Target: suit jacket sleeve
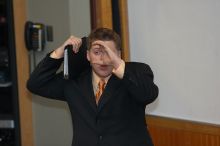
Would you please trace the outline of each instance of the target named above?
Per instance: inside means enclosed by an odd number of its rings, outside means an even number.
[[[62,100],[65,100],[63,91],[64,89],[64,83],[65,81],[62,76],[63,76],[61,73],[57,74],[56,73],[60,66],[63,60],[64,59],[54,59],[49,57],[49,53],[37,66],[33,72],[32,72],[28,81],[27,82],[27,86],[28,90],[35,94],[46,97],[51,98]]]
[[[59,59],[54,59],[49,57],[49,53],[38,65],[33,72],[27,82],[27,87],[31,92],[41,96],[61,100],[65,100],[64,97],[64,87],[66,80],[63,79],[63,73],[61,72],[57,74],[57,71],[60,67],[63,61],[63,58]],[[82,44],[77,54],[74,54],[72,50],[67,50],[71,52],[69,52],[69,79],[73,80],[79,77],[80,74],[86,70],[89,66],[89,64],[86,58],[86,52],[87,48],[86,43],[87,38],[83,36],[82,40]]]
[[[125,68],[125,70],[123,80],[124,83],[128,89],[128,91],[133,98],[137,101],[146,105],[152,102],[157,98],[159,91],[159,90],[156,84],[154,84],[154,80],[153,82],[154,77],[153,73],[151,69],[147,64],[141,63],[136,63],[132,62],[134,63],[126,63]]]

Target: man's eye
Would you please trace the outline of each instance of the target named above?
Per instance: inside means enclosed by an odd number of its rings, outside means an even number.
[[[96,56],[97,55],[101,53],[99,51],[95,51]]]
[[[94,51],[95,56],[96,55],[99,55],[100,53],[100,51]]]

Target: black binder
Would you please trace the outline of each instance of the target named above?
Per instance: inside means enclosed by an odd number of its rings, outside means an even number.
[[[87,51],[87,39],[88,38],[84,37],[82,39],[82,44],[77,53],[74,53],[72,50],[72,46],[67,45],[65,49],[66,51],[66,55],[64,52],[64,78],[67,79],[74,79],[80,76],[80,74],[84,72],[85,71],[90,68],[90,64],[88,60],[87,59],[86,55]]]

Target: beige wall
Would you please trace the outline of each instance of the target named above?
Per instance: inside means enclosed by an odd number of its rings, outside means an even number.
[[[171,0],[162,1],[142,0],[137,1],[128,0],[130,48],[131,56],[131,61],[141,61],[149,64],[153,69],[155,76],[155,82],[159,85],[160,92],[158,100],[151,105],[147,112],[157,115],[203,122],[218,124],[220,124],[220,118],[219,114],[220,108],[219,104],[220,102],[219,94],[220,84],[220,64],[219,66],[220,58],[220,26],[220,1],[216,0],[177,0],[179,1]]]
[[[69,16],[70,26],[70,30],[71,34],[81,37],[85,36],[90,33],[91,29],[90,14],[90,0],[69,0],[69,12],[70,18]]]
[[[89,0],[86,1],[74,0],[27,0],[27,12],[28,20],[35,22],[39,22],[43,23],[47,25],[52,25],[54,34],[54,41],[47,43],[45,50],[42,52],[36,52],[36,62],[38,62],[49,52],[57,47],[62,44],[62,42],[68,38],[70,34],[78,36],[82,36],[87,35],[90,30],[90,20],[89,7]],[[33,112],[34,132],[35,146],[70,146],[72,139],[72,126],[71,119],[67,104],[64,102],[52,100],[37,96],[33,94]],[[33,63],[33,55],[32,58],[32,69],[34,68]]]

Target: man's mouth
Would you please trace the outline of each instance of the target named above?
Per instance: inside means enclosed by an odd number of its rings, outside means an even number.
[[[98,67],[102,70],[103,70],[107,69],[108,65],[101,65]]]

